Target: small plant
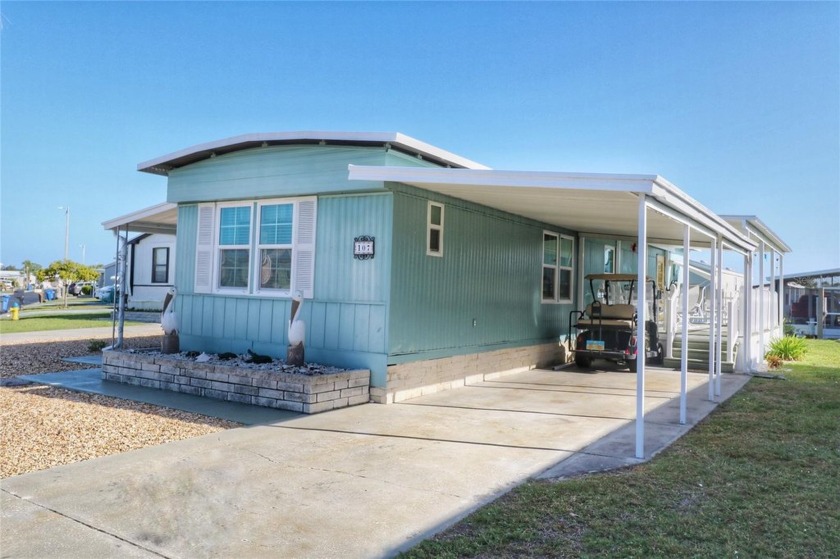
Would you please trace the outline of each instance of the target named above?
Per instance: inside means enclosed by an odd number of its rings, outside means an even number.
[[[796,361],[801,359],[806,352],[806,346],[805,341],[801,338],[790,336],[783,336],[785,337],[775,339],[770,342],[770,346],[765,356],[766,359],[776,357],[784,361]]]
[[[778,356],[774,355],[768,354],[766,358],[766,362],[769,369],[780,369],[784,361]]]
[[[238,356],[237,354],[230,352],[226,352],[219,354],[219,356],[218,356],[220,360],[229,360],[237,358]]]
[[[107,344],[106,340],[90,340],[87,347],[90,352],[97,352],[102,351]]]

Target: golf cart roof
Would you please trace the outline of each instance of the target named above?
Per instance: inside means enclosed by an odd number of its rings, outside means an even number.
[[[639,278],[637,274],[625,274],[603,273],[597,273],[595,274],[589,274],[584,278],[587,280],[598,280],[621,281],[635,281]],[[647,280],[651,280],[653,278],[648,277]]]

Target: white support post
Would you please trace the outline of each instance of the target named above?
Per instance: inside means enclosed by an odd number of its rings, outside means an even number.
[[[765,320],[765,308],[766,306],[764,293],[765,277],[764,261],[765,259],[765,246],[764,241],[760,241],[759,246],[759,303],[758,314],[759,342],[759,354],[758,358],[763,362],[765,354],[765,331],[766,327]]]
[[[722,344],[723,340],[722,336],[723,306],[723,241],[720,236],[717,243],[718,253],[716,260],[717,264],[717,278],[718,294],[716,299],[717,307],[716,336],[717,334],[716,350],[715,395],[718,398],[721,394],[722,354]]]
[[[770,327],[775,330],[775,329],[779,324],[777,317],[777,312],[778,306],[773,295],[776,291],[776,253],[772,246],[770,250],[771,266],[771,278],[769,291],[771,300],[770,315]]]
[[[717,307],[717,296],[718,288],[716,284],[717,280],[716,268],[717,246],[717,239],[711,239],[710,254],[711,263],[710,270],[710,283],[709,294],[710,298],[709,311],[709,346],[708,359],[709,363],[708,378],[708,399],[714,402],[714,375],[716,368],[715,358],[717,354],[716,349],[716,322],[719,318],[716,313]]]
[[[688,360],[688,328],[690,277],[689,261],[690,243],[690,227],[685,224],[684,229],[683,250],[684,256],[682,286],[682,314],[683,318],[681,326],[681,351],[680,386],[680,424],[684,425],[687,421],[687,382]]]
[[[738,335],[738,317],[736,312],[737,304],[737,294],[735,297],[731,297],[726,301],[728,322],[727,327],[727,362],[734,362],[734,348]]]
[[[647,212],[646,197],[643,193],[639,199],[638,217],[637,268],[638,273],[637,282],[637,330],[636,337],[637,343],[636,406],[636,458],[643,459],[645,455],[644,450],[644,402],[645,380],[645,357],[647,348],[645,343],[646,325],[646,282],[647,260],[647,223],[646,216]]]
[[[784,335],[784,303],[785,295],[784,288],[785,290],[784,282],[783,265],[784,253],[780,252],[779,255],[779,290],[778,309],[780,325],[782,326],[782,335]]]
[[[744,257],[744,267],[743,308],[744,312],[742,329],[744,358],[745,370],[747,372],[752,371],[752,355],[753,309],[753,271],[752,267],[753,257],[753,252],[748,252]]]

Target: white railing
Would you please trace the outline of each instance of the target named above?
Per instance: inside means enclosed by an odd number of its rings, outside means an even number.
[[[734,353],[736,342],[743,332],[743,328],[741,316],[743,299],[739,289],[723,291],[721,303],[721,321],[722,329],[728,339],[726,357],[729,362],[734,361]],[[682,328],[683,314],[681,310],[682,286],[675,284],[663,296],[665,311],[665,325],[666,340],[665,351],[666,357],[673,357],[674,344]],[[690,329],[695,331],[708,329],[709,319],[711,315],[710,302],[706,295],[708,285],[703,285],[689,290],[689,296],[692,297],[692,292],[696,293],[695,300],[689,302],[689,314],[688,318]]]

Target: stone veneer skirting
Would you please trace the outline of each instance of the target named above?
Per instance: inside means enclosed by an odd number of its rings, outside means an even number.
[[[102,366],[102,379],[106,380],[218,399],[312,414],[368,402],[370,398],[369,388],[370,370],[360,370],[318,375],[301,375],[268,370],[249,369],[216,363],[198,363],[156,354],[131,353],[116,351],[103,351]]]
[[[567,353],[562,343],[556,342],[547,344],[503,349],[479,353],[412,362],[389,366],[387,370],[387,388],[371,388],[371,401],[378,403],[394,403],[423,395],[451,389],[520,372],[566,362]]]

